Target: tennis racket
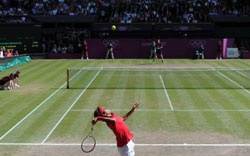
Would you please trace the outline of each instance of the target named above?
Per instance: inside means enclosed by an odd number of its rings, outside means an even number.
[[[81,150],[86,153],[90,153],[91,152],[95,149],[96,143],[96,141],[94,137],[92,136],[94,125],[92,125],[92,127],[90,131],[86,137],[82,140],[81,146]]]

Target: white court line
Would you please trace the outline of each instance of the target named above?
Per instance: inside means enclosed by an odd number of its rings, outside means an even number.
[[[249,80],[250,78],[250,76],[247,75],[239,71],[235,71],[237,72],[243,76],[248,78]],[[230,67],[230,69],[235,70],[233,67]]]
[[[124,66],[120,67],[103,67],[103,69],[121,69],[125,68],[138,69],[163,69],[161,68],[166,69],[211,69],[212,67],[188,67],[184,66],[180,67],[170,67],[166,66],[162,67],[158,66],[160,67],[143,67],[143,66],[141,67]],[[231,67],[213,67],[215,68],[223,69],[227,69]],[[99,67],[84,67],[87,68],[93,69],[97,68],[101,68]]]
[[[42,144],[46,142],[49,137],[61,122],[71,109],[76,103],[85,92],[87,89],[96,78],[99,74],[101,71],[98,71],[88,84],[85,88],[75,100],[65,113],[63,115],[56,124],[51,130],[48,134],[44,139],[42,142]],[[102,68],[101,69],[102,71]]]
[[[135,144],[135,146],[142,147],[250,147],[250,144],[190,144],[184,143],[182,144]],[[0,146],[79,146],[82,144],[78,143],[0,143]],[[98,146],[111,147],[109,146],[115,147],[118,145],[114,144],[96,144],[96,146]]]
[[[17,123],[3,135],[0,137],[0,141],[12,131],[18,126],[26,119],[34,112],[39,108],[45,103],[59,91],[65,86],[67,82],[66,82],[61,86],[54,92],[41,103],[36,107],[28,114]],[[70,80],[71,80],[77,76],[81,71],[78,72],[73,76],[72,77]]]
[[[250,94],[250,91],[245,88],[236,82],[231,79],[230,78],[219,71],[217,71],[219,74],[225,78],[239,87],[245,91],[249,94]],[[215,70],[214,67],[213,69]]]
[[[250,78],[250,76],[247,75],[239,71],[236,71],[243,76],[248,78],[249,80]]]
[[[250,78],[250,76],[246,75],[246,74],[239,71],[235,71],[237,72],[243,76],[248,78],[249,80]],[[231,68],[231,69],[235,70],[232,68]]]
[[[247,110],[217,110],[203,109],[187,110],[176,109],[172,110],[168,109],[136,109],[137,112],[250,112],[250,108],[249,110],[245,109]],[[72,112],[93,112],[96,110],[94,109],[71,109]],[[130,110],[128,109],[111,109],[111,111],[116,112],[126,112]]]
[[[166,96],[171,109],[172,110],[174,110],[172,103],[169,96],[166,88],[162,78],[160,74],[159,77],[161,81],[162,85],[164,89],[165,94]]]

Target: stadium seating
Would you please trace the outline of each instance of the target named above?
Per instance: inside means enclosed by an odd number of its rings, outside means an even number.
[[[209,22],[209,15],[250,15],[250,5],[248,0],[239,0],[235,2],[227,0],[190,0],[186,1],[182,0],[97,0],[40,0],[26,0],[14,1],[6,0],[0,2],[0,16],[11,16],[16,15],[20,16],[33,15],[72,15],[70,16],[78,15],[97,15],[98,17],[97,21],[101,23],[109,22],[122,23],[177,23],[196,23]]]

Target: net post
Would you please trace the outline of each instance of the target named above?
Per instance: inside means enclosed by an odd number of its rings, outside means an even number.
[[[69,72],[70,68],[68,68],[67,71],[67,89],[69,89]]]

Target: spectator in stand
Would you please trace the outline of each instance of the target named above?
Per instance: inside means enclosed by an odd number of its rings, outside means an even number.
[[[63,45],[62,50],[62,51],[63,54],[67,53],[67,49],[66,45]]]
[[[57,53],[57,47],[55,43],[54,46],[52,50],[51,49],[51,53]]]
[[[85,56],[87,60],[89,59],[88,54],[88,46],[86,40],[84,40],[82,46],[82,55],[81,59],[84,59]]]
[[[72,15],[70,16],[77,15],[96,15],[98,8],[97,1],[93,0],[80,0],[82,1],[74,0],[67,0],[69,1],[61,0],[55,1],[51,3],[46,0],[37,0],[31,5],[32,9],[30,11],[31,14],[36,15]]]
[[[100,14],[99,15],[98,21],[102,23],[112,22],[127,23],[171,23],[175,22],[186,23],[194,23],[209,22],[209,15],[231,15],[235,16],[244,15],[250,15],[250,4],[249,0],[228,1],[218,0],[170,0],[166,1],[160,0],[125,0],[123,1],[107,0],[55,0],[50,1],[48,0],[37,0],[33,1],[29,0],[12,1],[8,0],[3,0],[2,5],[0,2],[0,16],[12,16],[8,22],[13,23],[26,23],[31,21],[27,19],[27,15],[67,15],[74,16],[85,15],[87,16]],[[20,17],[13,17],[18,16]]]
[[[68,48],[68,52],[70,53],[74,53],[74,48],[72,44],[70,44]]]
[[[57,52],[60,53],[62,53],[62,49],[60,44],[57,48]]]
[[[6,57],[7,55],[7,49],[4,47],[2,48],[3,52],[3,56]]]
[[[116,5],[112,4],[108,5],[104,5],[100,4],[101,8],[99,22],[107,22],[130,23],[170,23],[174,22],[187,23],[194,23],[209,22],[209,15],[249,15],[250,11],[250,7],[246,7],[247,5],[249,6],[249,2],[246,2],[246,0],[242,0],[244,2],[238,2],[231,3],[230,1],[214,0],[206,0],[202,1],[198,0],[183,1],[177,0],[166,1],[160,0],[134,0],[130,1],[121,1],[116,3]],[[242,4],[246,3],[248,4],[242,5]]]
[[[12,57],[13,55],[12,51],[11,50],[7,50],[6,57]]]
[[[42,53],[46,53],[46,41],[44,37],[43,36],[42,43]]]
[[[14,50],[16,51],[12,54],[15,56],[18,56],[19,54],[18,50]]]
[[[0,48],[0,58],[3,58],[4,57],[3,48]]]
[[[220,59],[221,60],[222,59],[223,45],[221,40],[220,39],[217,45],[217,55],[216,60]]]

